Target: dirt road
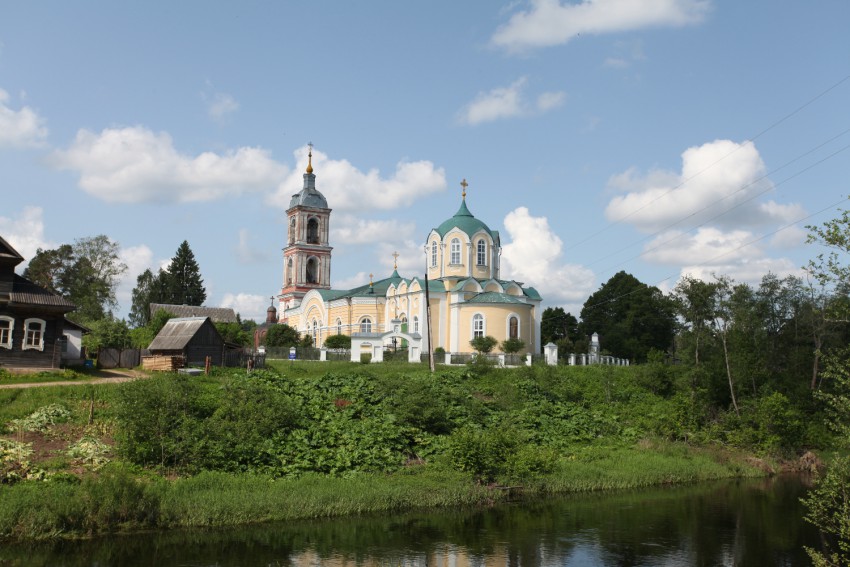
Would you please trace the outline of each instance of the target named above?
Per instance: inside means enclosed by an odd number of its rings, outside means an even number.
[[[115,383],[125,382],[139,378],[147,377],[148,373],[130,369],[117,369],[113,370],[102,370],[98,372],[90,378],[78,380],[72,380],[45,382],[40,382],[9,384],[4,384],[0,383],[0,389],[5,389],[28,388],[50,386],[73,386]]]

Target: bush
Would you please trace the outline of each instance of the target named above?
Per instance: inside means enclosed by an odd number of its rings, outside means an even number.
[[[514,354],[519,352],[524,349],[525,345],[524,341],[518,338],[511,338],[507,339],[501,343],[501,349],[504,353],[509,354]]]
[[[492,349],[499,343],[493,336],[480,336],[474,338],[470,341],[470,345],[480,354],[486,354],[492,351]]]
[[[334,335],[328,336],[324,343],[324,347],[332,349],[351,349],[351,337],[347,335],[338,334]]]

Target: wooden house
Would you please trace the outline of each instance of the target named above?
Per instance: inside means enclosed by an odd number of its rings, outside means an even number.
[[[221,366],[225,347],[223,339],[209,317],[185,317],[170,319],[154,339],[148,348],[154,357],[174,357],[183,356],[186,366],[204,367],[208,355],[212,365]]]
[[[66,343],[63,336],[65,320],[65,314],[75,309],[75,305],[66,299],[46,289],[15,273],[15,267],[23,261],[23,257],[4,239],[0,236],[0,368],[34,370],[60,368],[63,347]]]

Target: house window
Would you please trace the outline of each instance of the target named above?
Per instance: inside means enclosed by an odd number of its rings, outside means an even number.
[[[457,265],[461,264],[461,244],[459,239],[456,238],[451,240],[450,251],[450,263],[453,265]]]
[[[10,317],[0,316],[0,347],[11,349],[12,347],[12,336],[14,328],[14,319]]]
[[[24,329],[24,338],[22,347],[24,350],[33,349],[42,351],[44,348],[44,335],[46,323],[41,319],[32,318],[25,320]]]
[[[437,266],[437,262],[438,254],[437,256],[438,247],[437,242],[433,240],[431,247],[431,264],[432,268]]]
[[[307,242],[311,244],[319,244],[319,224],[316,218],[312,218],[308,220],[307,227]]]
[[[360,333],[372,333],[372,324],[371,319],[367,317],[361,320],[360,325]]]
[[[512,315],[509,320],[509,338],[514,339],[519,338],[518,318]]]
[[[313,339],[314,346],[318,346],[319,337],[318,334],[318,324],[316,320],[314,319],[312,323]]]
[[[413,332],[415,333],[419,333],[419,321],[418,316],[414,316],[413,319]]]
[[[477,265],[482,266],[486,266],[486,244],[484,240],[480,239],[477,243]]]
[[[338,318],[336,322],[337,332],[338,336],[342,334],[342,322],[340,318]]]
[[[483,337],[485,332],[484,323],[484,317],[480,314],[475,314],[472,321],[473,334],[473,338]]]

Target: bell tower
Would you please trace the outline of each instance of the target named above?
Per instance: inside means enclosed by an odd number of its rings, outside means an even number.
[[[309,143],[308,164],[303,177],[303,187],[301,191],[293,195],[287,212],[287,244],[283,251],[283,283],[279,297],[281,322],[286,323],[286,311],[298,306],[306,293],[313,289],[330,289],[331,248],[329,244],[329,219],[331,211],[324,196],[316,189],[312,163],[312,143]]]

